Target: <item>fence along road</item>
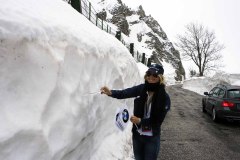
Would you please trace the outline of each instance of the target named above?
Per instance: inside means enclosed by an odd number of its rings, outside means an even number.
[[[134,44],[132,43],[127,44],[125,39],[124,41],[121,31],[118,31],[109,26],[103,19],[101,19],[97,16],[98,14],[91,4],[92,3],[87,0],[64,0],[71,4],[71,6],[75,9],[80,13],[85,16],[85,17],[99,28],[103,30],[112,35],[115,35],[116,38],[122,42],[122,44],[126,46],[129,50],[129,51],[138,63],[139,62],[140,62],[148,66],[151,64],[151,58],[147,58],[145,54],[138,51],[136,50],[138,49],[134,49]],[[126,35],[123,37],[127,37]]]

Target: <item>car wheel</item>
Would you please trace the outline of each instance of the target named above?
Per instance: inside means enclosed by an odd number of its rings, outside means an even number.
[[[218,122],[218,117],[216,112],[215,107],[213,107],[212,112],[212,119],[214,122]]]

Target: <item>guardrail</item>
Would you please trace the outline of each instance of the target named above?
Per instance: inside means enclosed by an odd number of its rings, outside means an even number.
[[[91,3],[87,0],[63,0],[69,3],[75,9],[80,13],[85,16],[85,17],[99,28],[105,31],[110,34],[115,36],[118,40],[122,42],[122,44],[126,46],[127,47],[129,51],[135,59],[135,60],[144,64],[148,66],[151,64],[151,59],[146,57],[145,53],[142,53],[136,50],[136,46],[134,49],[134,43],[126,43],[126,42],[123,37],[121,31],[117,30],[116,30],[109,25],[106,21],[104,21],[103,17],[99,15],[93,7]]]

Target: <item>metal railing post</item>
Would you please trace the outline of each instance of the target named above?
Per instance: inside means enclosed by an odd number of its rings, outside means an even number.
[[[144,65],[145,63],[145,53],[142,53],[142,61],[141,61]]]
[[[103,29],[103,18],[102,20],[102,31]]]
[[[89,19],[91,22],[91,2],[89,2]]]
[[[134,43],[130,43],[130,52],[134,58]]]
[[[79,11],[82,15],[82,5],[81,1],[83,0],[79,0],[79,7],[80,9]]]
[[[148,58],[147,64],[148,68],[151,64],[151,58]]]
[[[71,6],[79,12],[82,13],[81,4],[81,0],[71,0]]]
[[[115,37],[119,40],[121,40],[121,31],[116,31],[116,33]]]

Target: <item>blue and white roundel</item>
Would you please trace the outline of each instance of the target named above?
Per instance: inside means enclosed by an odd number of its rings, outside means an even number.
[[[127,109],[124,109],[122,113],[122,118],[124,123],[126,123],[129,119],[129,114]]]
[[[124,131],[124,130],[126,127],[128,123],[129,119],[129,113],[127,109],[128,108],[124,108],[120,109],[118,108],[115,117],[116,115],[115,119],[115,123],[118,129],[122,130],[120,131]]]

